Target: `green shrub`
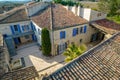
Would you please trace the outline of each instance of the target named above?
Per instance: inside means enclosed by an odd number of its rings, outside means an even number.
[[[42,51],[43,55],[50,56],[51,50],[51,44],[49,32],[45,27],[43,30],[42,28],[42,37],[41,35],[42,39]]]

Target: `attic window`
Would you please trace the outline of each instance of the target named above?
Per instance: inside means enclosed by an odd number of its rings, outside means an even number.
[[[101,16],[101,13],[99,13],[98,12],[97,17]]]

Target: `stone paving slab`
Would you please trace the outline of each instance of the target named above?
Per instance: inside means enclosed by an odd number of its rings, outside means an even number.
[[[58,63],[62,61],[64,61],[65,57],[63,55],[59,55],[54,57],[46,57],[42,55],[42,51],[40,51],[38,45],[35,43],[33,43],[26,46],[23,46],[23,49],[21,46],[20,49],[17,50],[18,55],[17,55],[11,58],[16,59],[23,57],[25,61],[26,67],[34,65],[32,66],[35,66],[36,70],[39,71],[46,68],[50,66]],[[63,64],[62,64],[60,65],[65,65]]]

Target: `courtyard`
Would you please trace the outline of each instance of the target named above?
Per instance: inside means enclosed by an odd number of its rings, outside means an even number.
[[[17,49],[17,55],[11,58],[14,60],[22,58],[24,58],[25,63],[25,67],[34,66],[37,71],[39,74],[39,75],[47,73],[50,73],[56,70],[61,67],[65,64],[64,60],[66,58],[62,55],[60,55],[53,57],[46,57],[42,55],[42,51],[39,50],[39,45],[38,47],[37,43],[33,42],[35,43],[33,43],[21,46]],[[56,66],[57,64],[57,67],[55,67]],[[53,67],[54,65],[54,68]],[[46,70],[48,71],[45,71]]]
[[[53,57],[47,57],[43,55],[41,49],[40,51],[39,47],[36,42],[32,42],[34,43],[30,43],[26,45],[23,45],[18,48],[17,48],[16,52],[17,50],[17,55],[12,57],[12,60],[16,60],[22,58],[24,59],[25,67],[27,67],[34,66],[38,73],[41,79],[44,75],[52,74],[50,73],[52,73],[65,65],[66,63],[64,62],[65,56],[61,54],[62,55],[58,55]],[[86,44],[88,49],[92,48],[93,47],[97,44],[101,42],[95,42],[94,44],[92,43]]]

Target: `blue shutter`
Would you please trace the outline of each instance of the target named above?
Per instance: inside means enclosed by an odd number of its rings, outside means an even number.
[[[22,26],[22,30],[24,33],[24,26]]]
[[[76,28],[74,28],[73,31],[73,36],[77,35],[76,34]]]
[[[34,30],[33,23],[31,22],[30,21],[31,29]]]
[[[66,32],[64,30],[64,38],[66,38]]]
[[[37,41],[37,39],[35,35],[33,33],[32,36],[33,41]]]
[[[14,38],[14,40],[15,44],[19,44],[19,42],[18,38]]]
[[[10,26],[12,34],[15,34],[13,26],[12,25]]]
[[[27,25],[27,30],[29,30],[29,25]]]
[[[21,33],[21,31],[20,24],[17,25],[19,33]]]
[[[60,39],[62,39],[62,30],[60,33]]]
[[[36,29],[33,23],[31,21],[30,25],[31,23],[31,29],[35,31],[36,31]]]
[[[88,32],[87,31],[87,26],[84,26],[84,33]]]
[[[33,24],[34,31],[36,31],[35,25]]]

